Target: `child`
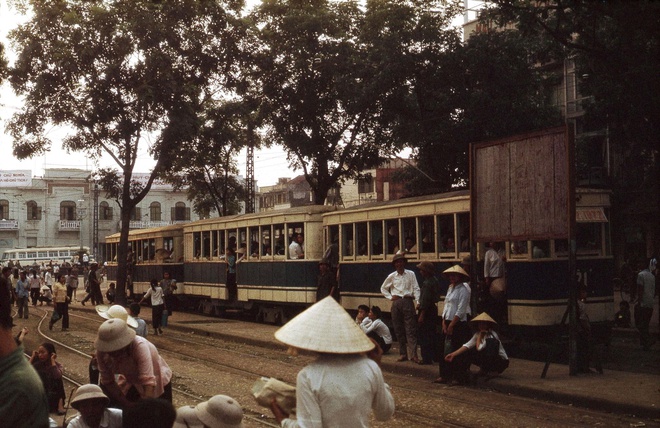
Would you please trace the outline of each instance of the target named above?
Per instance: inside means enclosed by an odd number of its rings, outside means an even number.
[[[113,304],[115,300],[116,292],[116,287],[114,282],[113,282],[109,284],[109,288],[106,292],[106,297],[111,304]]]
[[[136,329],[136,334],[146,338],[148,333],[146,321],[140,318],[139,315],[141,307],[138,303],[132,303],[129,307],[130,315],[136,319],[138,326]]]
[[[631,326],[631,315],[630,306],[627,301],[622,301],[619,305],[620,310],[615,314],[615,324],[617,327],[630,328]]]

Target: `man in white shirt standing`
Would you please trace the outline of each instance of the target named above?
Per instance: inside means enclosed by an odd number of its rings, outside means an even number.
[[[498,244],[494,242],[488,242],[488,248],[484,256],[484,271],[485,287],[488,292],[490,302],[487,306],[487,312],[491,314],[496,321],[501,324],[506,324],[507,320],[506,285],[505,276],[505,267],[504,262],[506,258],[500,254]]]
[[[385,298],[392,301],[391,312],[393,326],[399,343],[399,349],[400,357],[397,361],[401,362],[409,360],[419,364],[419,360],[417,356],[417,317],[415,308],[420,298],[420,289],[415,275],[412,271],[405,269],[406,259],[404,254],[396,254],[392,261],[396,270],[387,277],[381,287],[381,292]]]

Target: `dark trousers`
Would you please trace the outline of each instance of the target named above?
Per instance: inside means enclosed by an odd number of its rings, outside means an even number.
[[[162,319],[164,307],[163,303],[162,305],[158,305],[152,306],[152,326],[154,329],[161,328],[162,323]]]
[[[129,402],[134,403],[141,399],[140,395],[135,387],[131,386],[131,387],[126,394],[126,398]],[[156,398],[168,401],[168,402],[172,403],[172,390],[171,383],[164,386],[164,391],[162,395]],[[109,402],[108,407],[122,409],[122,406],[116,401],[111,399],[110,404]],[[101,383],[101,388],[104,392],[104,393],[110,397],[105,386]]]
[[[427,309],[425,313],[424,321],[418,325],[418,343],[420,347],[421,358],[424,363],[430,364],[434,361],[439,361],[440,359],[436,354],[439,338],[438,331],[439,319],[435,303],[432,307]]]
[[[30,291],[30,295],[33,307],[34,306],[35,306],[40,296],[40,289],[36,288],[31,288]]]
[[[445,355],[456,350],[469,341],[472,335],[469,327],[467,321],[456,323],[451,336],[443,336],[443,341],[445,342],[449,341],[451,345],[449,349],[446,349]],[[455,379],[461,381],[467,380],[467,367],[446,362],[443,355],[440,359],[439,367],[440,375],[444,380],[449,381]],[[445,325],[449,326],[451,320],[444,320]]]
[[[635,310],[636,326],[640,334],[640,343],[645,351],[646,350],[650,349],[651,342],[652,342],[650,333],[649,328],[653,312],[653,308],[648,308],[639,306],[635,306]]]
[[[383,353],[387,353],[391,348],[391,344],[386,344],[381,336],[378,335],[375,331],[371,331],[371,332],[367,334],[367,336],[375,340],[379,345],[383,352]]]
[[[18,310],[18,318],[21,318],[28,319],[29,313],[29,298],[30,297],[26,296],[25,297],[21,297],[17,298]]]
[[[476,348],[473,348],[456,357],[450,364],[456,372],[466,373],[472,364],[478,366],[483,373],[502,373],[509,365],[509,361],[498,356],[488,357],[485,352],[476,350]]]
[[[55,310],[60,314],[62,322],[62,328],[64,329],[68,329],[69,327],[68,303],[64,302],[60,304],[59,302],[55,304]],[[56,321],[51,321],[52,324],[55,324],[58,320]]]

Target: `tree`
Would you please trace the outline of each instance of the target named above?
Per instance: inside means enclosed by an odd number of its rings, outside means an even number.
[[[0,84],[6,78],[7,74],[7,61],[4,54],[4,46],[1,42],[0,45]]]
[[[240,213],[240,201],[245,198],[245,187],[237,178],[238,170],[235,157],[242,148],[255,140],[253,120],[253,103],[241,100],[235,101],[226,101],[219,105],[209,103],[204,111],[200,112],[200,128],[193,139],[187,142],[188,148],[186,152],[169,158],[170,172],[166,178],[178,188],[187,187],[189,201],[193,201],[194,210],[201,216],[208,216],[212,211],[224,216]]]
[[[363,38],[365,13],[357,2],[338,2],[323,0],[299,0],[285,1],[265,0],[252,14],[256,40],[253,52],[254,69],[252,75],[261,105],[260,112],[266,123],[270,140],[284,145],[291,166],[301,169],[313,193],[314,203],[323,204],[329,190],[339,182],[355,177],[360,170],[378,165],[383,157],[396,152],[399,146],[391,137],[383,111],[383,105],[393,82],[400,80],[402,76],[388,77],[387,63],[373,63],[369,57],[370,45]],[[388,82],[380,87],[376,81]]]
[[[109,2],[100,0],[42,1],[22,1],[32,12],[32,18],[11,33],[10,38],[21,49],[10,78],[14,90],[25,97],[24,109],[15,115],[8,127],[15,139],[14,154],[20,159],[46,152],[52,143],[44,130],[52,125],[66,127],[71,131],[61,143],[69,151],[83,151],[93,159],[106,153],[117,163],[119,170],[100,170],[100,183],[109,196],[116,198],[121,210],[121,234],[118,256],[117,288],[120,304],[125,297],[126,261],[130,213],[147,193],[154,179],[163,174],[169,156],[187,147],[180,143],[186,133],[194,134],[198,127],[196,112],[209,92],[208,86],[214,84],[214,90],[223,85],[230,85],[234,72],[233,65],[237,52],[235,41],[240,33],[240,20],[236,18],[242,6],[241,2],[228,2],[226,7],[212,0],[186,0],[167,2],[139,0]],[[149,151],[157,162],[146,185],[141,186],[131,180],[139,146],[150,143]]]

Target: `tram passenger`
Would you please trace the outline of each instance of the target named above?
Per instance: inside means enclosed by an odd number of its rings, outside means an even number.
[[[225,252],[225,260],[227,264],[226,277],[226,284],[229,300],[236,300],[237,298],[236,266],[237,261],[237,257],[233,247],[228,245]]]
[[[392,301],[392,306],[391,310],[393,326],[399,343],[399,350],[400,356],[397,362],[403,362],[409,360],[419,364],[417,353],[417,318],[415,306],[415,302],[419,302],[420,296],[420,289],[415,275],[412,271],[405,269],[406,259],[404,254],[396,254],[392,262],[396,270],[386,278],[381,287],[381,292],[385,298]]]
[[[372,408],[376,420],[383,421],[388,419],[393,415],[395,407],[394,400],[384,379],[379,366],[382,350],[362,332],[343,308],[332,297],[327,297],[298,315],[275,333],[275,338],[291,347],[316,352],[320,355],[317,359],[302,369],[297,375],[296,392],[297,420],[290,419],[274,399],[271,403],[271,410],[282,427],[312,426],[335,427],[368,427]]]
[[[167,309],[167,307],[163,298],[163,291],[157,279],[152,279],[150,283],[150,289],[147,291],[139,302],[141,304],[149,297],[151,301],[152,313],[152,325],[155,335],[163,334],[162,331],[161,324],[163,316],[163,311]]]
[[[46,342],[40,345],[31,355],[30,362],[41,378],[46,394],[48,401],[49,412],[63,415],[65,411],[64,406],[65,394],[62,376],[63,374],[63,368],[61,364],[56,361],[57,356],[53,344]]]
[[[509,365],[509,360],[497,333],[492,329],[498,324],[488,314],[484,312],[470,321],[470,325],[477,326],[477,331],[468,342],[464,344],[458,349],[445,356],[446,364],[454,366],[456,371],[468,371],[471,364],[477,365],[480,369],[476,376],[486,376],[493,372],[499,374],[503,372]]]
[[[417,307],[418,313],[418,339],[422,358],[420,364],[431,364],[435,361],[440,361],[435,352],[439,341],[437,330],[439,324],[438,309],[436,305],[440,298],[440,285],[435,275],[435,267],[431,262],[424,261],[416,265],[424,279],[421,286],[420,299]]]
[[[173,372],[159,354],[155,346],[144,338],[138,336],[123,320],[115,318],[105,321],[99,328],[95,344],[101,386],[112,402],[120,408],[125,409],[142,398],[159,398],[172,402],[172,390],[170,382]],[[124,375],[118,384],[116,375]]]
[[[110,400],[103,392],[99,386],[94,384],[86,384],[79,387],[76,391],[70,403],[71,407],[77,410],[80,414],[70,421],[67,426],[69,428],[122,428],[122,410],[108,407]]]
[[[445,270],[443,274],[450,282],[449,288],[446,297],[442,317],[442,327],[445,355],[450,353],[458,349],[470,339],[471,333],[469,328],[467,319],[470,302],[470,293],[466,282],[469,281],[469,276],[458,264]],[[438,383],[448,383],[454,380],[461,382],[467,382],[467,369],[463,367],[456,367],[447,363],[444,358],[440,358],[439,370],[441,375],[433,382]]]
[[[289,259],[304,259],[304,246],[303,248],[304,237],[302,233],[294,233],[292,237],[292,241],[289,247]]]

